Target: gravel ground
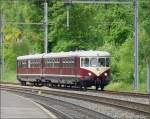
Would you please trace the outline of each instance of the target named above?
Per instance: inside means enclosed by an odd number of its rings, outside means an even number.
[[[46,87],[42,87],[42,89],[51,90],[57,91],[66,92],[74,93],[87,95],[94,96],[105,97],[109,97],[110,99],[110,97],[114,99],[124,100],[129,101],[136,102],[144,104],[150,104],[150,99],[146,98],[141,98],[129,96],[124,96],[112,94],[106,94],[99,92],[97,93],[96,91],[95,93],[86,91],[74,91],[67,89],[69,90],[55,89],[54,89]]]
[[[72,103],[73,104],[79,105],[86,108],[102,113],[107,115],[116,119],[150,119],[150,117],[147,117],[143,115],[137,114],[132,113],[134,112],[129,112],[129,111],[118,108],[111,107],[104,105],[100,104],[96,104],[85,101],[73,99],[67,98],[56,96],[50,95],[46,95],[46,96],[56,99],[61,100]]]
[[[113,118],[116,119],[150,119],[150,117],[149,117],[135,113],[128,111],[123,109],[117,108],[112,107],[101,104],[96,104],[85,101],[73,99],[61,97],[57,96],[41,94],[42,95],[53,99],[55,100],[50,100],[49,98],[49,104],[55,108],[56,109],[61,110],[66,113],[70,113],[70,117],[71,116],[77,119],[81,119],[82,118],[86,119],[90,119],[92,118],[88,116],[86,117],[83,110],[81,108],[80,110],[78,109],[75,107],[71,106],[71,108],[69,109],[65,107],[69,104],[61,105],[61,104],[58,100],[66,102],[73,104],[78,105],[85,108],[92,110],[96,112],[98,112]],[[74,107],[76,111],[72,111],[72,110]],[[22,93],[21,95],[23,95]]]

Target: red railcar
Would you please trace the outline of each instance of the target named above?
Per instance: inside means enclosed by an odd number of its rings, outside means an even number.
[[[69,86],[77,86],[84,87],[84,88],[92,86],[96,86],[96,90],[100,87],[103,91],[104,86],[108,84],[110,80],[110,65],[109,67],[110,59],[110,55],[108,52],[102,51],[75,51],[73,52],[62,52],[58,53],[38,54],[33,55],[21,56],[17,57],[17,78],[21,83],[22,85],[26,85],[26,82],[30,82],[34,85],[50,85],[52,86],[57,85],[62,86],[60,85]]]

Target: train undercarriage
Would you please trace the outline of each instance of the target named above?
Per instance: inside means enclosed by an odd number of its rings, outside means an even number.
[[[104,90],[105,85],[109,84],[107,83],[109,82],[105,82],[101,80],[94,80],[89,77],[85,77],[85,79],[83,80],[77,80],[73,81],[72,79],[72,82],[68,82],[65,80],[62,81],[62,79],[56,80],[55,83],[52,79],[51,81],[52,78],[49,79],[48,77],[47,80],[44,80],[44,77],[39,78],[35,77],[37,78],[31,77],[33,78],[29,77],[22,77],[24,78],[18,77],[18,81],[22,84],[20,85],[24,86],[28,85],[40,87],[42,86],[51,87],[56,87],[71,88],[79,88],[81,90],[86,90],[90,87],[95,86],[95,90],[100,90],[98,89]]]

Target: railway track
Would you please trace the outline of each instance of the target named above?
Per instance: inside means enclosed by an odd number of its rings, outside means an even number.
[[[36,94],[38,93],[28,91],[26,90],[22,90],[9,88],[5,89],[1,87],[2,89],[18,94],[16,95],[20,95],[30,99],[35,102],[41,105],[54,114],[59,119],[114,119],[110,117],[101,113],[96,112],[92,110],[87,109],[83,107],[66,102],[58,100],[48,97],[40,95]]]
[[[60,91],[49,90],[41,89],[36,89],[31,87],[27,87],[21,88],[23,87],[7,86],[1,86],[1,88],[5,88],[6,90],[6,88],[10,90],[20,91],[22,90],[28,92],[28,93],[33,92],[37,94],[39,91],[43,94],[49,95],[62,96],[60,97],[70,98],[74,99],[81,100],[93,103],[100,104],[109,105],[107,106],[115,107],[123,109],[126,109],[127,111],[131,111],[135,113],[142,114],[147,116],[150,117],[150,106],[149,104],[145,104],[139,103],[128,101],[116,99],[109,98],[107,97],[93,96],[80,94],[68,92],[63,93]]]
[[[97,91],[93,89],[87,89],[87,92],[97,93],[101,92],[100,93],[105,94],[109,94],[116,95],[125,96],[129,97],[127,96],[142,98],[150,98],[150,94],[146,93],[140,93],[126,92],[113,91],[107,90],[101,91]],[[58,89],[62,90],[60,89],[64,90],[77,91],[82,91],[78,88],[72,88],[58,87],[53,87],[53,89]],[[17,85],[18,85],[19,87],[20,83],[4,82],[0,82],[0,84],[4,84]]]

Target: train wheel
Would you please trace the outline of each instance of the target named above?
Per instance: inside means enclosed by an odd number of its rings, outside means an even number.
[[[21,85],[24,86],[26,86],[26,81],[21,81]]]
[[[37,86],[38,86],[38,82],[34,82],[34,85]]]
[[[38,86],[38,82],[35,82],[35,86]]]
[[[81,90],[83,90],[82,86],[83,88],[83,82],[82,80],[79,84],[80,91]]]
[[[61,84],[59,84],[59,87],[61,87]]]
[[[51,87],[54,87],[54,85],[55,84],[51,83]]]
[[[87,86],[84,86],[84,90],[86,91],[87,90]]]
[[[105,90],[104,89],[104,85],[101,85],[101,91]]]
[[[67,88],[67,84],[64,84],[64,87]]]
[[[49,81],[47,84],[47,87],[52,87],[52,85]]]
[[[83,83],[84,90],[86,91],[87,89],[87,84],[85,80]]]
[[[95,88],[96,86],[96,90],[98,90],[99,86],[99,85],[96,84]]]
[[[72,87],[71,83],[69,86],[71,86],[68,88],[72,88]]]
[[[34,85],[32,86],[35,86],[35,82],[31,83]]]

